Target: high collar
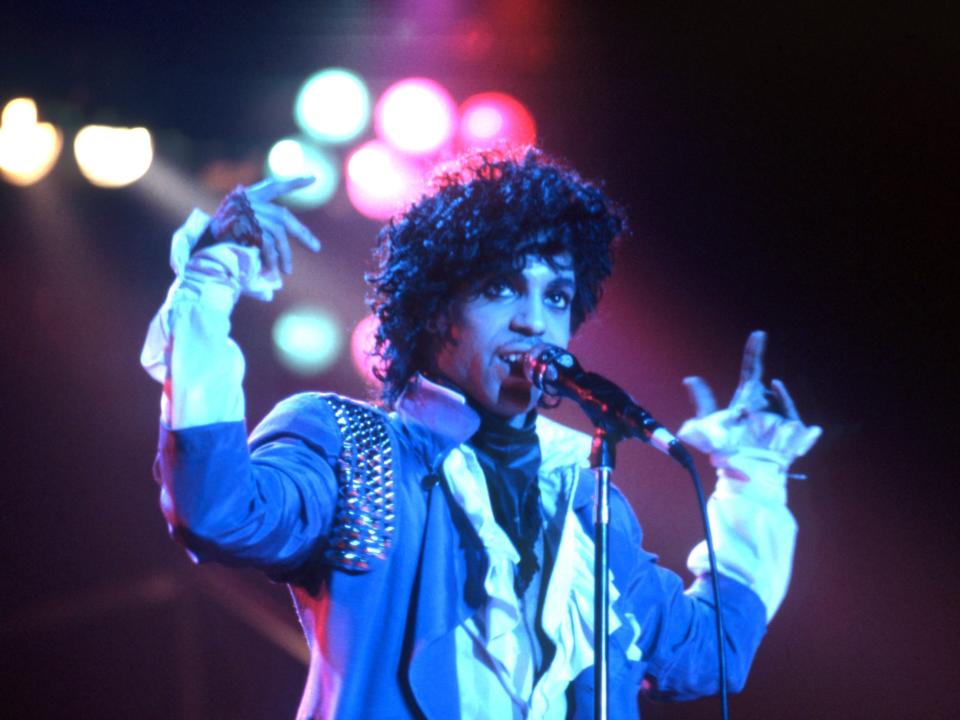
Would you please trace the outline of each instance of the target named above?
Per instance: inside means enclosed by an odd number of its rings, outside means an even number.
[[[476,433],[481,423],[480,415],[468,404],[465,396],[449,388],[436,383],[418,374],[409,381],[395,404],[395,412],[414,440],[425,451],[425,458],[432,470],[437,470],[449,451],[465,442]]]
[[[409,382],[395,404],[395,413],[415,443],[424,452],[424,459],[432,471],[438,471],[443,461],[450,451],[468,441],[480,429],[481,418],[463,394],[432,381],[422,375],[415,375]],[[535,421],[536,432],[541,446],[540,477],[551,474],[561,467],[572,465],[588,468],[591,443],[590,436],[537,414]],[[587,500],[579,500],[579,491],[577,505]]]

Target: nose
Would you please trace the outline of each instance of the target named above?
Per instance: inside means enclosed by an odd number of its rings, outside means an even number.
[[[526,336],[542,336],[546,331],[546,318],[543,303],[534,297],[526,297],[524,301],[518,304],[511,320],[511,329]]]

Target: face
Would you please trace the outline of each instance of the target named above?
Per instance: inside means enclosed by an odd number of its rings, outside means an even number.
[[[575,291],[575,278],[569,253],[553,257],[555,267],[540,257],[528,256],[523,270],[508,275],[491,277],[481,285],[479,291],[458,299],[458,312],[450,329],[451,340],[443,345],[436,356],[433,371],[450,381],[485,409],[499,416],[511,419],[515,426],[521,425],[527,413],[535,407],[541,393],[525,379],[521,362],[523,354],[540,343],[549,343],[566,348],[570,340],[571,306]]]

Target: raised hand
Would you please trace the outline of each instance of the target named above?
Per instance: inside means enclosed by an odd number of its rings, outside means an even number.
[[[729,405],[729,410],[734,410],[740,415],[761,411],[773,412],[793,420],[800,420],[795,404],[782,382],[777,379],[771,381],[772,390],[763,385],[763,357],[767,337],[765,331],[757,330],[750,334],[745,346],[738,386]],[[717,411],[717,405],[713,392],[702,378],[694,376],[683,379],[691,400],[694,405],[697,417],[702,417]]]
[[[794,457],[804,454],[822,433],[820,427],[803,425],[794,402],[783,383],[776,379],[772,380],[770,389],[763,384],[763,358],[766,342],[766,333],[758,330],[751,333],[746,343],[738,385],[728,406],[719,410],[714,394],[708,384],[700,377],[688,377],[683,380],[695,409],[696,418],[686,422],[679,433],[682,438],[702,451],[715,454],[730,455],[745,449],[761,449],[779,453],[787,465]]]
[[[288,193],[311,184],[315,180],[311,175],[288,179],[266,179],[249,187],[238,186],[223,199],[210,224],[209,231],[193,250],[195,252],[205,246],[218,243],[234,243],[244,246],[259,248],[264,272],[269,273],[278,270],[286,274],[292,273],[292,252],[289,238],[292,237],[304,246],[315,252],[320,251],[321,243],[288,209],[273,203],[276,199]]]

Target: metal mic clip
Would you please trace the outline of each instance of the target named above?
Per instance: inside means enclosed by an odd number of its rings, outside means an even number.
[[[547,345],[540,348],[535,348],[532,352],[525,354],[523,364],[526,376],[533,385],[548,395],[559,395],[556,385],[559,378],[558,367],[570,369],[576,367],[576,361],[571,353],[557,346]]]

